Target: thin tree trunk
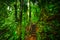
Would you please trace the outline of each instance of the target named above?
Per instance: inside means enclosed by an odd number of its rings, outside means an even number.
[[[19,36],[18,40],[22,40],[22,36],[21,32],[22,28],[22,16],[23,8],[23,4],[24,0],[19,0],[20,2],[20,11],[19,18],[20,16],[18,24],[19,26]]]
[[[15,2],[14,8],[15,6],[15,22],[19,21],[18,20],[17,15],[17,0]]]
[[[22,22],[22,16],[23,4],[23,0],[20,0],[20,26]]]
[[[30,4],[31,6],[30,0],[29,1],[29,22],[31,22],[31,7]]]

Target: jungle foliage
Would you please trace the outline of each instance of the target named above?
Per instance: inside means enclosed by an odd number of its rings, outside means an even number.
[[[35,25],[37,29],[36,33],[36,37],[37,39],[35,40],[60,40],[60,1],[58,0],[0,0],[0,40],[26,40],[26,37],[29,37],[26,35],[30,35],[31,34],[31,30],[29,30],[29,28],[32,24],[36,24]],[[28,38],[27,40],[29,40]]]

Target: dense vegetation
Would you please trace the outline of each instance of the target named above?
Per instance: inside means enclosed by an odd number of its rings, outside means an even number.
[[[0,40],[30,40],[25,37],[30,37],[27,35],[31,35],[31,31],[32,32],[29,28],[30,28],[32,24],[35,24],[36,28],[36,40],[60,40],[60,1],[56,0],[0,0]]]

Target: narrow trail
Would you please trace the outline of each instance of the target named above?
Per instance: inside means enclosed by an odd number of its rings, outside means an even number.
[[[30,30],[30,35],[27,36],[26,40],[36,40],[36,25],[34,24],[32,24]]]

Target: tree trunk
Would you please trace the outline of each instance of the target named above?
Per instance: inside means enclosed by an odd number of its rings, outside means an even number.
[[[30,0],[29,1],[29,22],[31,22],[31,7],[30,4],[31,6]]]
[[[20,2],[20,11],[19,18],[20,16],[18,24],[19,26],[19,39],[17,40],[22,40],[22,33],[21,35],[22,31],[21,32],[22,28],[22,16],[24,4],[24,0],[19,0]]]
[[[18,20],[17,15],[17,0],[15,2],[14,8],[15,6],[15,22],[19,21]]]

